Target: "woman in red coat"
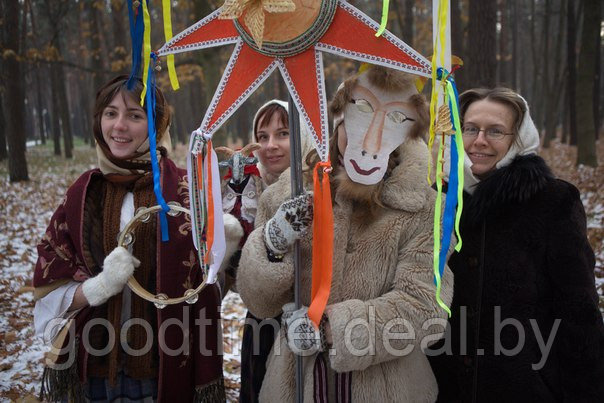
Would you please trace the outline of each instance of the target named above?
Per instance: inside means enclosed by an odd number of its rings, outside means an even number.
[[[94,109],[94,133],[99,166],[83,174],[69,188],[63,201],[54,214],[38,248],[39,257],[34,272],[34,285],[37,300],[34,315],[36,333],[51,336],[53,319],[74,318],[61,355],[55,363],[47,359],[42,385],[42,398],[49,400],[71,400],[112,401],[119,398],[133,400],[224,401],[222,370],[219,291],[215,285],[205,286],[195,303],[170,305],[161,309],[134,294],[125,285],[131,274],[148,291],[173,297],[182,296],[187,289],[196,288],[203,279],[191,235],[191,225],[188,216],[168,217],[169,242],[161,242],[159,221],[155,217],[136,228],[129,249],[117,246],[117,235],[131,219],[138,208],[156,205],[150,148],[148,136],[148,116],[139,102],[143,86],[139,79],[134,79],[130,90],[127,76],[120,76],[107,83],[98,91]],[[189,201],[186,171],[179,168],[168,158],[170,115],[168,105],[160,90],[156,89],[155,128],[163,199],[188,207]]]

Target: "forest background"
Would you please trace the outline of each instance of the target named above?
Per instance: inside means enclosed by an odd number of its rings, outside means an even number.
[[[95,165],[92,131],[92,107],[96,89],[113,76],[131,72],[131,50],[126,0],[0,0],[0,189],[0,293],[6,297],[0,300],[0,399],[32,399],[38,388],[43,350],[33,337],[31,271],[36,258],[35,246],[66,189],[79,174]],[[596,254],[596,283],[604,312],[604,148],[602,117],[604,113],[604,92],[602,50],[604,43],[603,9],[601,0],[451,0],[452,52],[465,63],[454,75],[460,92],[471,87],[505,85],[525,96],[543,140],[540,153],[558,176],[577,185],[587,214],[588,236]],[[189,135],[200,123],[233,49],[227,46],[175,55],[181,90],[171,90],[165,66],[156,76],[173,109],[172,137],[177,161],[183,165]],[[432,0],[391,0],[387,28],[428,58],[432,53]],[[287,99],[286,86],[276,71],[242,106],[214,136],[216,145],[240,146],[248,142],[254,111],[269,98]],[[231,295],[225,304],[225,353],[225,365],[230,398],[237,399],[239,323],[245,312],[236,296]],[[175,35],[222,5],[222,0],[172,0],[172,22]],[[328,99],[342,80],[358,71],[358,63],[324,53],[325,76]],[[160,0],[151,0],[152,46],[157,50],[164,42]],[[349,1],[376,21],[380,20],[382,1],[354,0]],[[430,94],[428,84],[423,94]]]
[[[91,110],[96,88],[118,73],[129,73],[131,65],[128,13],[125,0],[2,0],[0,4],[0,74],[2,78],[0,92],[0,160],[8,159],[10,178],[15,181],[28,179],[25,141],[51,142],[56,155],[72,158],[74,146],[80,141],[92,145]],[[521,93],[528,100],[536,124],[542,131],[545,149],[555,138],[578,147],[578,164],[597,166],[595,143],[601,123],[604,93],[602,54],[602,1],[596,0],[451,0],[452,52],[464,61],[464,65],[455,75],[460,92],[470,87],[506,85]],[[171,132],[174,140],[186,143],[191,131],[198,127],[232,51],[231,45],[217,48],[176,54],[176,63],[181,89],[175,92],[170,89],[166,69],[158,73],[159,85],[164,89],[173,108],[174,120]],[[388,29],[427,57],[432,54],[432,2],[427,0],[391,0]],[[253,111],[268,98],[286,98],[286,87],[276,71],[215,136],[216,143],[247,143]],[[223,0],[173,0],[172,19],[174,33],[178,33],[220,6]],[[325,54],[325,74],[328,97],[343,79],[357,70],[359,63]],[[156,50],[164,43],[160,1],[151,1],[152,45]],[[351,0],[353,4],[376,20],[381,19],[381,1]]]

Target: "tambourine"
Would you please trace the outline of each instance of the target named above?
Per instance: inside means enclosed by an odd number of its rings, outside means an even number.
[[[133,275],[131,276],[127,283],[129,287],[135,294],[148,301],[153,303],[158,309],[162,309],[169,305],[178,304],[184,302],[191,304],[197,303],[198,295],[206,285],[207,277],[204,276],[204,280],[197,288],[186,290],[183,296],[175,298],[171,298],[162,293],[155,295],[143,288]],[[142,207],[137,210],[134,216],[126,225],[122,231],[118,234],[118,245],[127,248],[134,243],[134,231],[138,225],[149,222],[154,214],[159,212],[163,209],[160,205],[157,205],[147,208]],[[175,217],[183,213],[190,215],[190,211],[176,202],[167,202],[170,209],[166,214],[170,216]]]

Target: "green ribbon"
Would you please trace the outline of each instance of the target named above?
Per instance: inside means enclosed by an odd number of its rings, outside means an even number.
[[[381,19],[380,27],[379,28],[375,35],[376,37],[380,37],[386,29],[387,24],[388,20],[389,10],[389,0],[383,0],[382,14]]]

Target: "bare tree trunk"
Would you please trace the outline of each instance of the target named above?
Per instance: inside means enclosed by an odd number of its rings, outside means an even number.
[[[42,68],[40,65],[37,65],[36,70],[33,74],[35,75],[36,96],[36,100],[38,113],[39,136],[42,144],[46,144],[46,129],[44,120],[44,116],[43,96],[41,87],[40,76],[40,72]]]
[[[567,81],[568,129],[569,142],[572,146],[577,144],[576,93],[576,35],[575,12],[575,5],[573,1],[567,1],[567,28],[566,32],[567,50],[567,73],[568,71]]]
[[[115,1],[111,1],[111,15],[113,38],[113,45],[111,51],[111,61],[120,61],[128,59],[130,55],[128,45],[131,42],[129,33],[127,34],[125,29],[129,23],[127,17],[128,13],[126,3],[125,1]],[[123,68],[119,72],[124,73],[128,73],[132,65],[128,63],[125,63]]]
[[[38,115],[39,137],[42,145],[46,145],[47,129],[44,117],[44,93],[42,90],[42,84],[40,78],[46,68],[43,64],[37,63],[31,67],[33,67],[33,79],[35,82],[36,92],[35,90],[36,107],[38,111]],[[35,15],[33,8],[31,4],[31,0],[27,0],[29,15],[31,26],[31,30],[30,34],[32,39],[32,45],[39,49],[40,46],[36,38],[39,38],[39,33],[37,27]]]
[[[519,83],[517,78],[518,48],[519,35],[518,28],[519,27],[518,20],[520,16],[518,12],[518,5],[516,1],[510,2],[512,9],[511,8],[512,20],[512,59],[510,64],[511,76],[511,81],[510,81],[512,88],[516,91],[520,91]]]
[[[0,161],[6,160],[8,156],[7,152],[6,133],[6,127],[2,102],[2,94],[0,91]]]
[[[463,60],[464,56],[464,39],[460,4],[462,0],[451,0],[450,6],[451,8],[451,54],[457,56]],[[455,74],[456,86],[461,90],[467,88],[465,78],[464,69],[462,68],[459,72]]]
[[[519,92],[525,96],[531,105],[533,101],[532,94],[532,89],[535,83],[532,80],[532,76],[531,72],[534,70],[533,65],[532,53],[526,51],[526,49],[522,48],[522,54],[517,53],[516,58],[517,73]],[[518,34],[519,43],[528,43],[531,39],[532,28],[527,28],[533,25],[528,23],[527,13],[527,7],[526,3],[515,3],[517,8],[518,20],[519,25]]]
[[[4,76],[3,64],[0,63],[0,161],[6,160],[8,156],[7,152],[6,133],[6,127],[3,108],[2,102],[3,94],[3,87],[4,87],[2,83],[6,82]],[[4,48],[5,33],[6,29],[4,27],[0,27],[0,47]],[[5,15],[4,8],[4,2],[0,2],[0,15]]]
[[[566,7],[566,0],[560,0],[558,6],[558,19],[556,39],[555,40],[554,55],[553,59],[549,55],[550,59],[546,64],[552,64],[553,68],[553,79],[546,81],[547,89],[545,104],[545,126],[544,147],[548,147],[550,142],[556,137],[556,133],[557,127],[560,122],[560,116],[558,112],[559,99],[561,98],[561,86],[564,76],[564,62],[566,61],[562,56],[562,46],[557,45],[562,43],[563,39],[564,25],[565,21],[564,14]]]
[[[20,5],[18,1],[8,1],[4,5],[5,48],[3,52],[4,57],[3,64],[5,82],[4,107],[6,119],[6,130],[9,153],[8,158],[9,177],[11,182],[24,181],[29,180],[25,153],[26,147],[24,134],[24,94],[22,86],[23,82],[20,63],[17,58],[20,52],[19,35],[19,9]]]
[[[590,166],[597,166],[597,158],[595,148],[595,137],[593,107],[593,97],[595,74],[597,47],[598,46],[596,32],[600,31],[600,11],[601,3],[598,1],[584,1],[583,10],[583,27],[581,37],[581,46],[578,59],[577,80],[577,102],[578,153],[577,164],[584,164]]]
[[[58,86],[62,83],[59,83],[59,73],[56,71],[62,67],[57,64],[53,64],[50,66],[51,90],[51,98],[52,110],[51,115],[52,127],[54,150],[54,154],[60,156],[61,154],[61,129],[60,118],[61,114],[60,110],[61,106],[58,97]]]
[[[220,58],[220,49],[214,48],[210,48],[198,53],[197,59],[203,71],[203,81],[202,83],[204,103],[199,105],[200,110],[206,110],[212,99],[215,87],[220,80],[222,64]],[[195,20],[198,20],[206,16],[213,10],[212,5],[205,1],[199,0],[195,0],[193,6]]]
[[[67,81],[63,66],[58,64],[53,67],[53,94],[57,108],[55,109],[58,114],[54,117],[61,120],[61,131],[63,135],[64,154],[65,158],[69,159],[73,158],[73,140],[71,127],[70,110],[66,90]],[[61,47],[60,38],[57,37],[55,46],[59,55],[63,54]]]
[[[92,22],[92,35],[90,35],[90,45],[92,50],[91,57],[92,64],[97,66],[101,69],[104,70],[106,66],[106,62],[105,58],[101,57],[102,53],[102,35],[103,31],[102,24],[102,18],[99,9],[96,5],[95,7],[90,8],[90,18]],[[92,94],[96,94],[96,91],[101,88],[105,80],[104,74],[97,72],[93,73],[92,82]],[[91,129],[88,134],[91,147],[95,147],[95,141],[93,132]],[[91,114],[92,110],[88,113]]]
[[[408,43],[405,39],[403,32],[404,32],[404,26],[405,24],[403,20],[403,13],[400,9],[399,2],[400,0],[394,0],[389,4],[391,4],[392,10],[395,16],[397,23],[398,30],[394,30],[394,27],[391,26],[389,29],[392,33],[400,38],[404,41]]]
[[[600,110],[600,85],[602,80],[601,77],[601,70],[602,62],[601,57],[601,53],[600,30],[595,31],[596,37],[596,53],[595,57],[596,65],[596,76],[594,82],[593,100],[594,104],[593,106],[594,120],[595,136],[596,140],[598,139],[601,119]]]
[[[533,71],[532,88],[532,95],[530,101],[533,107],[533,120],[538,130],[541,131],[542,127],[542,121],[540,112],[542,103],[542,97],[538,95],[541,94],[543,86],[543,81],[541,75],[541,70],[540,56],[537,54],[538,50],[538,46],[536,32],[535,33],[538,20],[536,10],[536,0],[531,0],[531,8],[530,39]]]
[[[469,5],[468,59],[468,77],[471,77],[474,86],[480,86],[493,87],[496,83],[496,0],[470,0]]]
[[[496,79],[497,85],[507,85],[506,68],[506,64],[508,43],[507,32],[508,31],[506,10],[507,6],[507,1],[505,4],[502,0],[498,0],[497,4],[499,20],[499,33],[497,38],[498,50],[496,69]]]
[[[404,15],[404,24],[402,28],[402,38],[409,46],[413,47],[414,37],[414,0],[405,0]]]
[[[113,24],[112,25],[113,38],[114,50],[118,47],[123,47],[127,55],[126,46],[130,41],[130,36],[126,34],[125,27],[129,24],[125,17],[128,13],[125,1],[111,1],[111,15]]]

